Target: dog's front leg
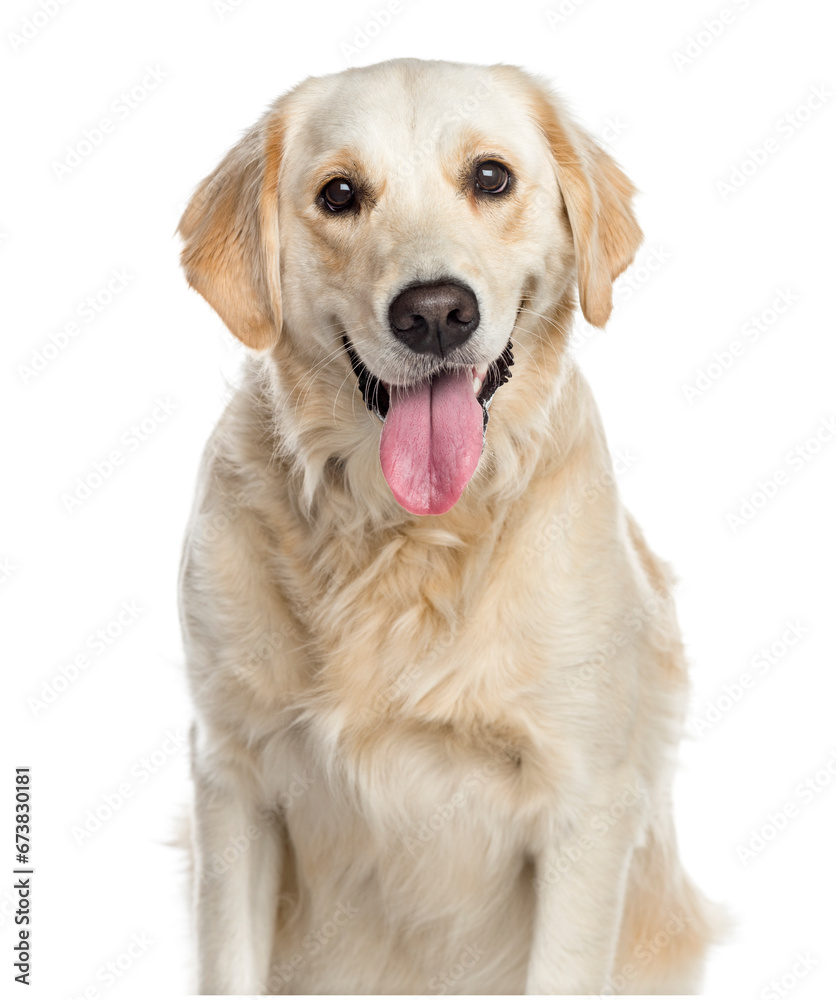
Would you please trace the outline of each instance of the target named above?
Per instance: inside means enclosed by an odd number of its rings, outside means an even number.
[[[535,858],[536,912],[533,941],[526,984],[526,994],[597,994],[603,991],[611,974],[622,916],[626,880],[635,839],[635,824],[624,818],[615,821],[602,832],[599,812],[589,811],[569,835],[550,845]]]
[[[194,829],[198,966],[198,992],[203,995],[260,993],[267,990],[281,876],[281,836],[276,824],[259,813],[244,777],[229,769],[219,774],[216,766],[209,771],[197,760],[193,768],[195,791]]]

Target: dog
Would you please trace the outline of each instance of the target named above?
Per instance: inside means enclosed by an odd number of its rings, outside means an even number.
[[[643,236],[632,209],[633,184],[541,79],[518,68],[403,59],[306,80],[276,101],[199,186],[180,220],[185,276],[248,349],[242,379],[206,448],[180,569],[180,608],[192,699],[193,857],[198,987],[203,994],[486,994],[695,993],[720,918],[682,871],[672,824],[670,790],[689,686],[667,569],[619,500],[600,416],[567,346],[577,301],[588,323],[602,328],[611,314],[613,281],[631,262]]]

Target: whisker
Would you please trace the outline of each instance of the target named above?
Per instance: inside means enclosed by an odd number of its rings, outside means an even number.
[[[540,313],[528,307],[524,307],[520,312],[525,312],[542,320],[546,323],[554,330],[560,334],[561,338],[568,341],[568,332],[559,324],[555,322],[553,317],[545,314]],[[550,339],[544,336],[541,330],[535,328],[531,331],[545,351],[545,347],[548,345],[559,359],[560,353],[556,344]]]
[[[342,345],[327,354],[324,358],[320,358],[308,371],[304,373],[290,389],[290,394],[294,393],[299,386],[307,383],[310,378],[314,377],[318,374],[343,350]]]
[[[337,347],[332,350],[325,358],[319,361],[300,379],[297,382],[291,391],[295,391],[302,384],[296,403],[294,410],[294,417],[298,412],[300,404],[304,406],[308,395],[312,389],[316,378],[324,371],[327,366],[341,354],[345,350],[344,346],[341,342]],[[358,325],[357,329],[362,328]]]
[[[514,344],[515,350],[518,348],[524,350],[531,360],[537,370],[537,373],[541,381],[545,381],[543,374],[536,359],[526,345],[523,344],[518,341]]]
[[[335,394],[332,414],[334,425],[337,426],[336,409],[337,402],[340,393],[347,380],[353,375],[353,371],[350,371],[342,381]],[[352,395],[352,416],[354,416],[354,398]]]

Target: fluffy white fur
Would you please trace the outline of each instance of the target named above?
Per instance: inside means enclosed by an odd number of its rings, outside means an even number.
[[[667,572],[619,501],[601,422],[588,387],[565,348],[576,294],[589,321],[602,326],[610,314],[612,280],[629,263],[642,236],[631,211],[632,184],[538,80],[513,67],[399,60],[305,82],[279,100],[199,187],[181,222],[186,276],[253,352],[242,383],[207,447],[182,563],[182,619],[196,718],[193,734],[195,899],[201,993],[686,993],[696,991],[715,917],[680,869],[671,819],[670,787],[688,684]],[[390,382],[415,377],[414,362],[388,332],[387,305],[405,284],[453,275],[474,287],[483,317],[471,348],[492,362],[512,336],[516,358],[512,380],[494,396],[483,458],[461,501],[446,515],[422,518],[404,512],[393,498],[378,465],[380,423],[365,407],[340,339],[346,331],[367,368]],[[462,164],[501,155],[516,181],[511,196],[486,205],[461,192]],[[344,173],[363,182],[372,206],[349,218],[327,218],[316,198],[327,179]]]

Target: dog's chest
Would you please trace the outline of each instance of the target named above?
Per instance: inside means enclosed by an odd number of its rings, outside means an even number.
[[[525,725],[509,716],[438,722],[417,713],[390,706],[375,718],[347,719],[341,706],[322,706],[309,710],[295,737],[276,749],[281,765],[270,773],[284,778],[274,792],[283,807],[301,891],[316,910],[325,899],[351,898],[376,911],[382,906],[395,924],[421,914],[434,917],[440,906],[491,906],[513,893],[532,849],[541,841],[543,814],[556,784],[544,768]],[[334,858],[350,856],[351,865],[334,872]]]
[[[300,901],[318,915],[347,898],[365,912],[385,912],[390,927],[437,920],[439,912],[516,913],[523,931],[531,911],[529,863],[564,810],[569,817],[581,785],[583,735],[571,732],[553,710],[560,701],[560,652],[577,628],[576,619],[560,612],[554,581],[533,573],[521,560],[517,527],[505,529],[487,521],[478,539],[443,539],[438,529],[419,527],[414,535],[382,538],[363,555],[364,538],[285,536],[275,575],[300,627],[293,672],[277,664],[276,676],[298,678],[270,699],[283,704],[282,728],[268,739],[262,763],[263,788],[284,810]],[[497,947],[507,932],[497,929]]]
[[[534,812],[554,787],[565,756],[544,704],[553,665],[553,646],[538,592],[525,581],[509,588],[508,571],[490,545],[473,546],[473,553],[409,538],[343,575],[308,572],[294,602],[306,627],[306,649],[312,652],[304,686],[291,697],[290,714],[298,720],[294,750],[299,767],[325,775],[332,789],[336,781],[359,806],[375,798],[374,815],[388,814],[406,836],[449,805],[454,815],[491,816],[491,822],[519,820],[521,813]],[[307,559],[309,567],[342,565],[335,552],[327,559]]]

